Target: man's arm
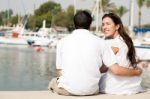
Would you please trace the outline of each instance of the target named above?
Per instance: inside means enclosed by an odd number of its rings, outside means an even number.
[[[59,78],[62,74],[62,69],[56,69],[57,78],[58,76]]]
[[[116,75],[123,76],[137,76],[141,75],[142,71],[140,68],[132,69],[126,68],[118,65],[118,64],[114,64],[110,66],[109,67],[110,71],[114,74]]]
[[[61,68],[62,64],[62,60],[61,51],[61,47],[62,45],[60,40],[57,45],[56,54],[56,73],[57,77],[60,77],[62,74],[62,66]]]

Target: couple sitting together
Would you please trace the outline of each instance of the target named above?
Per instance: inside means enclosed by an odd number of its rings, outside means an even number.
[[[124,95],[136,94],[137,93],[144,92],[145,90],[141,85],[142,80],[140,76],[142,73],[142,66],[147,66],[142,62],[137,62],[135,50],[133,43],[131,39],[126,32],[120,18],[116,15],[112,13],[106,14],[102,17],[102,30],[105,35],[105,40],[98,37],[89,32],[92,21],[92,17],[88,12],[84,11],[78,11],[74,17],[74,24],[76,29],[71,34],[64,38],[60,40],[57,46],[56,55],[56,68],[58,72],[58,77],[51,80],[48,87],[49,90],[58,94],[63,95],[93,95],[101,93]]]

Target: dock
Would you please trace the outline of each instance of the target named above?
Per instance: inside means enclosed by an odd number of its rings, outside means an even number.
[[[150,97],[150,90],[148,90],[147,92],[131,95],[114,95],[106,94],[102,94],[91,96],[66,96],[58,95],[54,93],[52,93],[49,91],[0,91],[0,99],[149,99]]]

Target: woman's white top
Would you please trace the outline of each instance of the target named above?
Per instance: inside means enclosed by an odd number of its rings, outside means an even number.
[[[141,84],[142,80],[140,76],[131,76],[133,77],[125,76],[119,76],[112,74],[112,72],[108,70],[108,72],[101,77],[100,82],[100,92],[102,92],[112,94],[121,94],[119,95],[123,94],[128,95],[137,93],[145,91],[144,90],[141,86]],[[121,36],[117,36],[115,39],[107,40],[106,41],[111,47],[115,47],[119,48],[119,50],[116,55],[116,58],[119,65],[125,67],[129,68],[130,64],[130,62],[128,58],[127,57],[128,48],[126,44]]]

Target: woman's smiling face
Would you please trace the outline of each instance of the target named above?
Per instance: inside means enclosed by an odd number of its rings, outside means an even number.
[[[102,30],[104,33],[105,37],[108,37],[115,38],[118,34],[119,25],[116,25],[110,17],[105,17],[102,21]]]

